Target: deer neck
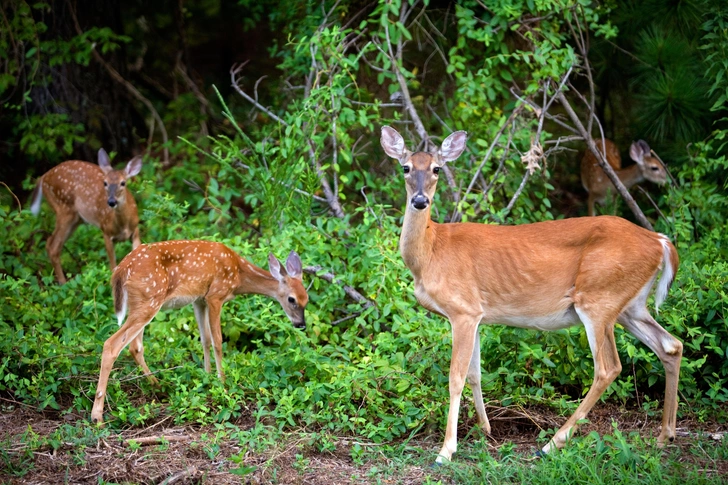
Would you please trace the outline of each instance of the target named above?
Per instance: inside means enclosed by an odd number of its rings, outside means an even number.
[[[624,169],[617,171],[617,175],[624,186],[628,189],[635,185],[644,181],[645,179],[639,165],[635,164]]]
[[[258,294],[275,298],[279,290],[279,282],[267,271],[241,258],[238,263],[239,269],[239,281],[238,285],[234,291],[234,295],[249,294]]]
[[[427,266],[431,258],[433,241],[438,224],[430,220],[430,207],[424,210],[420,211],[411,208],[408,203],[405,213],[400,240],[400,251],[406,265],[410,270],[415,278],[419,277],[423,268]]]

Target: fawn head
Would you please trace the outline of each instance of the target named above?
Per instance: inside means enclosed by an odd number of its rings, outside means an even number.
[[[115,208],[123,204],[126,196],[126,181],[140,172],[142,165],[142,160],[139,155],[130,160],[124,170],[114,170],[110,162],[109,157],[105,150],[101,148],[98,153],[98,164],[104,174],[104,185],[107,196],[107,202],[110,208]]]
[[[667,172],[660,160],[652,156],[649,145],[643,140],[639,140],[631,145],[630,150],[630,156],[639,166],[641,172],[646,180],[662,185],[667,182]]]
[[[305,307],[308,302],[308,296],[302,282],[302,265],[300,257],[295,251],[291,251],[286,261],[285,265],[282,265],[272,253],[269,254],[269,270],[271,274],[279,283],[279,289],[275,296],[278,301],[293,324],[294,328],[305,328],[305,316],[304,311]]]

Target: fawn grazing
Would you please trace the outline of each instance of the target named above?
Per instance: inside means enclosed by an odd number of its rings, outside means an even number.
[[[683,344],[662,328],[650,314],[645,304],[662,268],[654,300],[658,307],[665,298],[678,267],[678,253],[666,236],[649,231],[618,217],[608,216],[578,218],[512,226],[465,223],[440,224],[430,220],[431,206],[441,166],[458,158],[465,148],[466,133],[461,130],[448,136],[435,154],[406,150],[403,138],[392,128],[384,126],[381,135],[381,144],[388,156],[398,159],[404,173],[407,201],[399,245],[401,254],[414,279],[414,294],[422,306],[449,319],[452,327],[452,353],[449,378],[450,405],[444,442],[436,462],[448,461],[457,448],[457,423],[462,391],[466,381],[472,389],[477,421],[487,434],[491,430],[481,393],[480,340],[478,330],[480,324],[498,324],[549,331],[576,325],[584,326],[594,361],[594,382],[575,412],[542,449],[543,454],[562,446],[621,370],[614,334],[616,321],[656,353],[664,365],[666,376],[664,412],[658,445],[675,438],[678,380]]]
[[[140,245],[137,208],[134,198],[126,187],[127,180],[140,172],[142,165],[142,157],[136,157],[128,162],[124,170],[113,170],[106,151],[101,148],[98,153],[98,165],[82,161],[66,161],[53,168],[40,177],[32,196],[31,210],[34,215],[39,213],[42,199],[44,194],[56,215],[55,229],[47,241],[47,251],[53,267],[57,281],[62,284],[67,281],[60,262],[61,252],[66,241],[83,221],[101,228],[111,269],[117,265],[114,249],[114,241],[132,240],[133,249]]]
[[[123,348],[128,344],[132,356],[152,383],[157,382],[144,361],[143,336],[144,329],[161,309],[182,307],[192,303],[202,342],[205,371],[210,372],[210,344],[214,349],[217,374],[223,381],[222,356],[222,338],[220,316],[222,304],[238,295],[255,293],[271,297],[279,302],[295,327],[305,328],[304,309],[308,301],[308,295],[302,283],[302,264],[299,256],[292,250],[283,267],[273,254],[269,255],[269,272],[253,265],[223,244],[205,241],[167,241],[141,245],[126,256],[114,271],[111,280],[115,312],[121,328],[104,343],[99,380],[91,416],[94,422],[102,423],[106,389],[112,366]],[[129,317],[121,324],[127,313]]]
[[[667,171],[661,162],[650,154],[650,147],[645,141],[639,140],[630,146],[630,157],[637,163],[625,169],[621,169],[621,157],[618,149],[612,141],[604,139],[604,148],[601,139],[595,139],[594,143],[599,151],[604,154],[607,161],[627,189],[646,180],[659,184],[664,184],[667,180]],[[581,162],[581,177],[582,185],[588,193],[588,212],[590,216],[595,215],[595,202],[604,205],[610,192],[612,197],[617,190],[598,163],[593,153],[587,149]]]

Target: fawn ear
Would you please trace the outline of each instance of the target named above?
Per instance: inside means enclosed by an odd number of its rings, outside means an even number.
[[[140,173],[142,166],[142,160],[141,156],[137,156],[128,162],[125,170],[126,176],[130,178]]]
[[[644,161],[644,157],[650,153],[650,148],[648,144],[643,140],[638,140],[637,142],[633,142],[630,148],[630,156],[637,164],[642,165]]]
[[[98,164],[102,171],[106,174],[113,169],[110,163],[109,157],[106,151],[101,147],[98,152]]]
[[[398,159],[401,164],[407,160],[412,153],[406,149],[404,141],[401,135],[394,129],[388,126],[383,126],[381,132],[380,143],[386,154],[391,157]]]
[[[448,162],[457,159],[462,153],[466,147],[465,143],[467,139],[467,133],[464,131],[456,131],[447,137],[443,142],[438,152],[438,156],[440,164],[443,165]]]
[[[301,260],[299,256],[295,251],[291,251],[286,261],[286,270],[289,276],[293,278],[302,279],[302,264]]]
[[[273,254],[274,253],[269,253],[269,270],[271,274],[275,279],[279,281],[283,281],[287,273],[278,260]]]

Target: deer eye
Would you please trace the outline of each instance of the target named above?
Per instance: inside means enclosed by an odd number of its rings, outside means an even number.
[[[440,167],[434,167],[433,169],[433,173],[435,174],[439,174],[440,170]]]
[[[123,182],[120,182],[120,186],[124,187],[125,185],[125,181],[121,181]]]
[[[410,167],[405,165],[404,167],[403,165],[403,171],[406,175],[407,174],[410,172]]]
[[[288,302],[293,304],[294,302],[295,304],[295,298],[290,296],[288,298]]]
[[[654,166],[650,168],[654,171],[658,171],[659,169],[658,167],[654,167]]]
[[[104,187],[108,187],[108,185],[107,181],[105,181],[103,182],[104,186]]]

